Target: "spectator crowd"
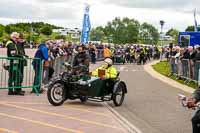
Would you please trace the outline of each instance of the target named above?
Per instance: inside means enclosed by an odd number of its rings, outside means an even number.
[[[183,79],[192,81],[196,81],[196,83],[199,79],[200,60],[200,46],[198,45],[193,46],[195,47],[189,46],[185,48],[183,48],[173,45],[175,46],[164,48],[163,53],[163,54],[167,59],[170,63],[170,67],[171,73],[168,75],[176,75],[177,79]]]
[[[144,64],[152,59],[160,59],[160,54],[162,54],[162,49],[158,47],[154,46],[147,45],[147,46],[132,44],[119,45],[115,44],[107,44],[109,45],[102,44],[98,44],[89,42],[89,43],[84,45],[76,44],[70,42],[66,42],[62,39],[58,40],[54,40],[48,39],[50,40],[45,40],[41,42],[41,44],[37,46],[37,50],[36,50],[34,58],[32,62],[33,69],[35,74],[33,86],[38,86],[32,89],[32,93],[36,93],[36,89],[40,93],[44,92],[43,91],[40,83],[40,79],[38,75],[42,72],[42,80],[43,84],[47,84],[52,77],[54,73],[59,74],[58,68],[60,68],[64,62],[68,62],[72,57],[72,55],[78,51],[79,46],[83,46],[85,51],[90,58],[91,63],[95,64],[97,60],[103,60],[106,58],[111,58],[114,63],[118,63],[117,58],[119,57],[123,59],[123,63],[135,63],[139,65]],[[19,87],[16,89],[9,89],[9,95],[13,95],[17,94],[22,95],[25,93],[20,86],[22,86],[24,76],[24,68],[27,64],[25,65],[26,60],[27,56],[24,49],[25,49],[26,41],[23,36],[23,35],[16,32],[13,32],[10,39],[6,44],[8,57],[12,58],[14,57],[20,60],[19,64],[12,63],[8,65],[10,65],[8,70],[9,74],[9,83],[8,87],[11,88],[16,85]],[[40,66],[42,66],[42,71],[40,70]],[[11,62],[15,62],[13,58]],[[173,68],[173,74],[175,69]],[[17,90],[17,93],[14,92]],[[17,66],[17,70],[16,67],[14,67]]]

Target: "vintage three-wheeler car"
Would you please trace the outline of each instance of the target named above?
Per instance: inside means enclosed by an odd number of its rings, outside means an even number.
[[[115,106],[119,106],[123,103],[127,89],[126,84],[122,81],[121,81],[119,77],[119,72],[116,79],[108,79],[104,80],[99,77],[95,77],[85,74],[73,74],[74,69],[78,69],[73,67],[69,65],[65,65],[66,69],[59,77],[53,79],[49,86],[47,93],[47,96],[50,103],[55,106],[59,106],[63,104],[67,99],[71,100],[80,99],[81,102],[86,102],[87,100],[96,102],[113,101]],[[85,67],[83,66],[78,66],[83,68]]]
[[[123,50],[120,50],[116,51],[116,52],[114,56],[114,63],[116,64],[117,62],[117,64],[121,63],[125,64],[126,63],[125,54]]]

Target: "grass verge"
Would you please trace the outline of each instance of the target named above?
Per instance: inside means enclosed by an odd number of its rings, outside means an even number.
[[[182,84],[186,85],[195,89],[198,87],[198,84],[192,81],[190,82],[185,82],[185,80],[183,79],[176,79],[176,76],[174,75],[169,76],[170,72],[170,66],[169,62],[165,61],[163,61],[158,63],[154,65],[153,64],[153,69],[163,75],[176,81]]]

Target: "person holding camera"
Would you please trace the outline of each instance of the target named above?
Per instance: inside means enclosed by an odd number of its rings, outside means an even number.
[[[197,103],[200,102],[200,87],[198,89],[197,88],[190,99],[189,97],[189,101],[188,99],[186,106],[187,104],[187,107],[191,109],[195,109]],[[191,120],[192,122],[193,133],[200,133],[200,108],[197,108],[197,109],[194,115]]]

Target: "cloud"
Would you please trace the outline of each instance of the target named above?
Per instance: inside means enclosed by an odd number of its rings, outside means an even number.
[[[35,11],[41,10],[39,8],[34,6],[30,4],[18,2],[16,2],[13,0],[5,0],[0,2],[1,7],[0,10],[0,17],[11,18],[27,18],[31,16],[36,16],[37,14],[37,12]]]
[[[69,2],[69,0],[37,0],[35,1],[46,3],[60,3]]]
[[[142,0],[123,0],[119,1],[113,0],[105,0],[105,3],[112,4],[116,5],[121,6],[132,8],[157,8],[161,9],[165,8],[172,9],[178,9],[176,8],[180,9],[191,7],[195,8],[196,6],[200,4],[200,1],[198,0],[144,0],[146,1]]]
[[[192,13],[195,6],[200,4],[199,0],[190,0],[192,1],[184,0],[146,0],[145,2],[141,0],[123,0],[119,1],[115,0],[86,0],[91,5],[90,14],[91,23],[93,27],[104,25],[109,21],[113,20],[116,17],[125,17],[134,18],[141,22],[147,22],[152,24],[160,30],[159,22],[162,18],[166,23],[164,27],[167,31],[167,29],[173,27],[178,29],[183,30],[189,25],[193,25],[193,15]],[[0,3],[1,6],[0,11],[0,21],[5,24],[17,22],[38,21],[42,21],[46,22],[60,26],[69,27],[76,27],[80,28],[82,25],[84,6],[86,1],[80,0],[18,0],[16,3],[16,0],[2,0]]]
[[[78,10],[74,7],[71,7],[71,4],[66,3],[62,4],[41,3],[40,3],[36,0],[32,2],[27,2],[24,0],[18,0],[18,2],[15,2],[15,0],[7,0],[5,1],[0,1],[1,8],[0,9],[0,17],[3,18],[23,19],[76,19],[78,11],[77,13],[76,10]]]

